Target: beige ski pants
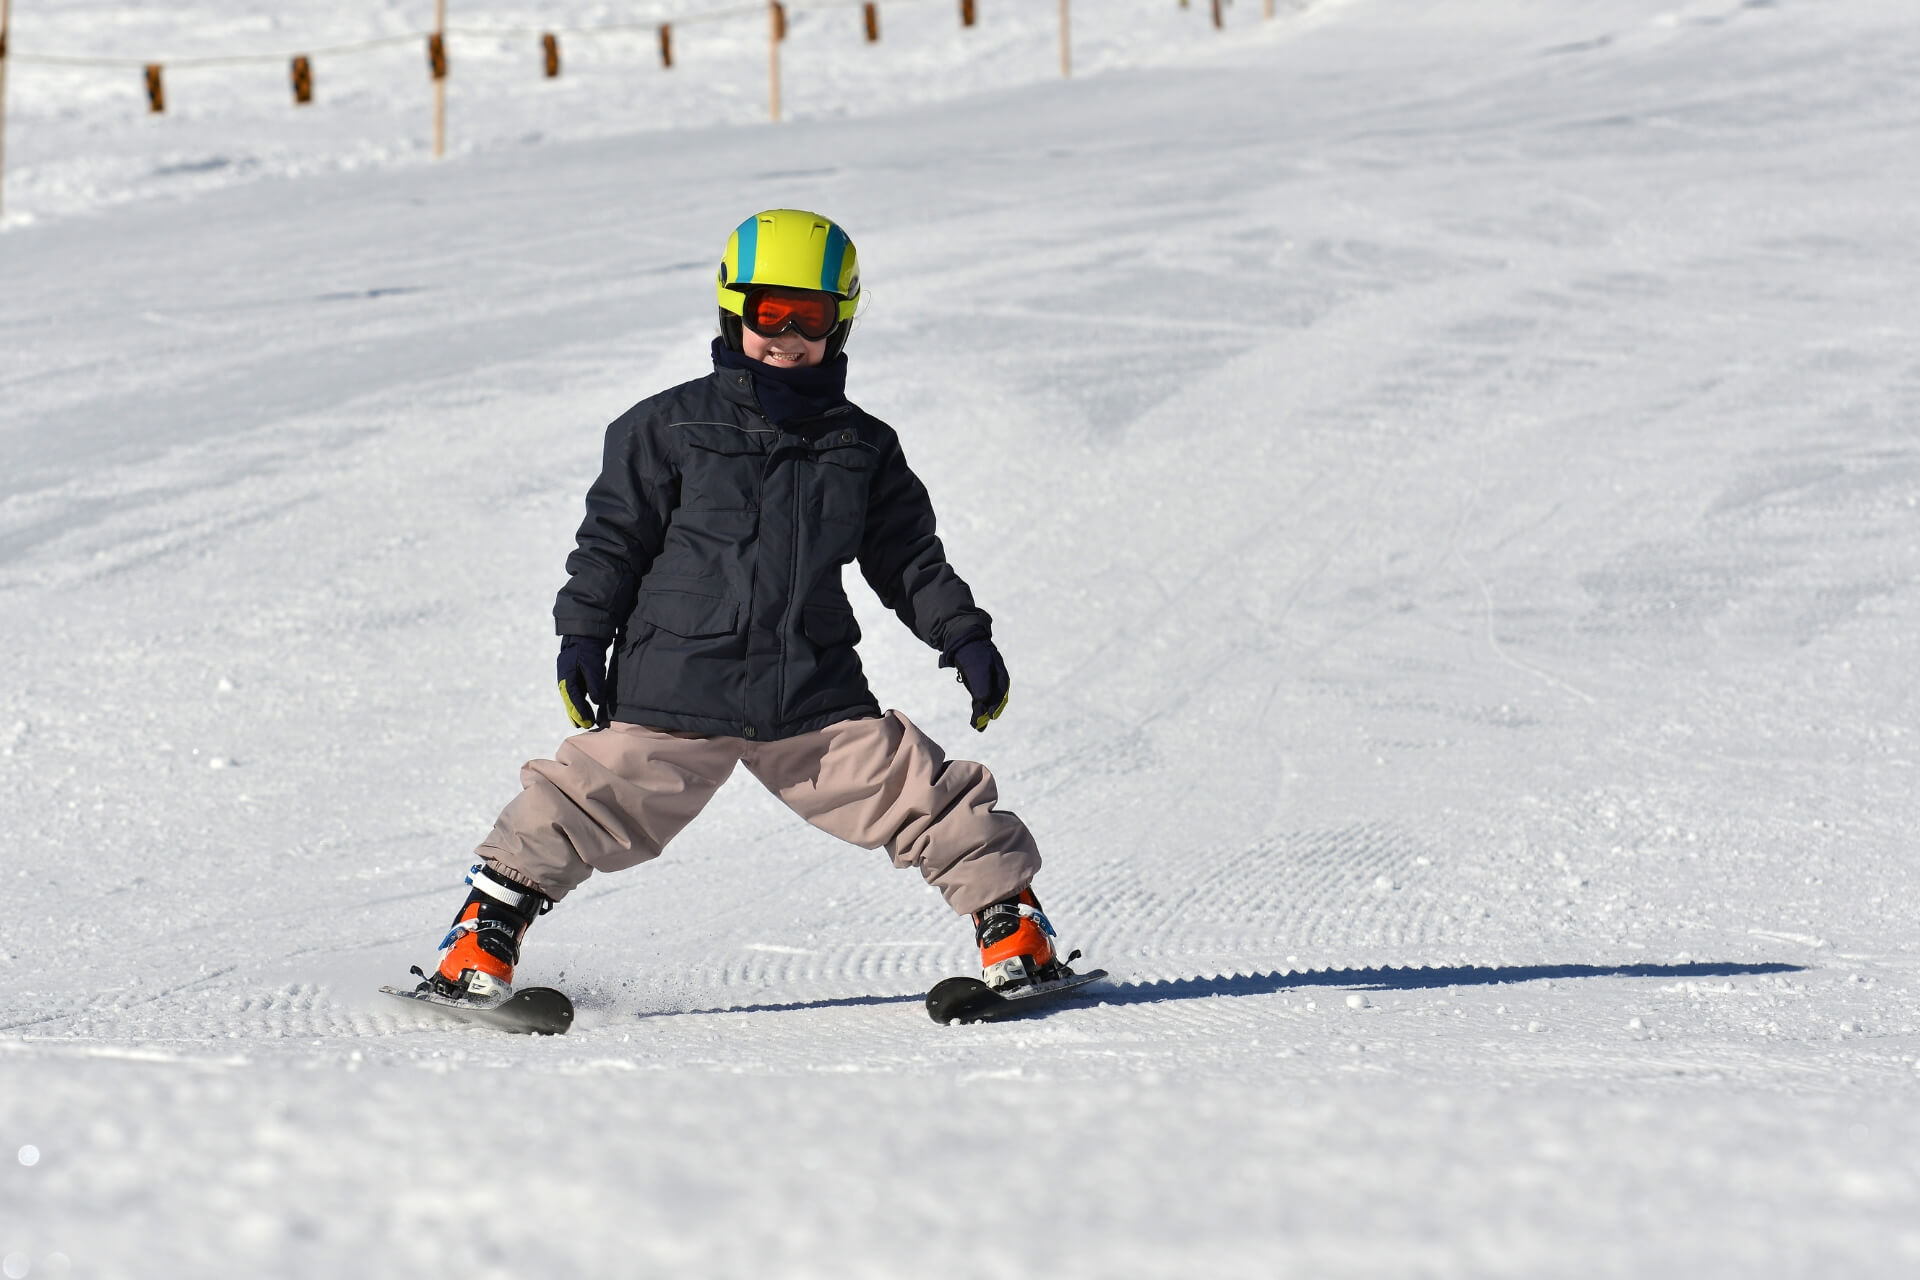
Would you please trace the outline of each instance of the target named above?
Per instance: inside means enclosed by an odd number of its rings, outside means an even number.
[[[815,827],[864,848],[884,847],[897,867],[918,869],[958,913],[972,913],[1025,889],[1041,862],[1031,832],[1015,814],[996,810],[997,784],[983,764],[952,759],[897,710],[883,716],[845,721],[811,733],[769,742],[664,731],[624,722],[565,739],[552,760],[532,760],[521,768],[522,793],[507,806],[477,853],[510,877],[558,900],[594,872],[620,870],[653,859],[699,813],[739,762],[787,806]]]

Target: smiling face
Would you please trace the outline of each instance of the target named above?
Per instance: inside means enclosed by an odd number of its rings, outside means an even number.
[[[772,337],[765,337],[748,328],[742,332],[743,353],[749,358],[777,368],[794,368],[818,365],[824,360],[827,340],[809,340],[791,328]]]

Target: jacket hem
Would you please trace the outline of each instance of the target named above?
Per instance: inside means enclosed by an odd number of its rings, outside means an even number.
[[[741,720],[728,720],[655,709],[622,702],[615,707],[611,720],[676,732],[687,732],[719,737],[750,738],[755,741],[775,741],[816,731],[844,721],[879,717],[882,712],[876,700],[837,709],[791,722],[751,725]]]

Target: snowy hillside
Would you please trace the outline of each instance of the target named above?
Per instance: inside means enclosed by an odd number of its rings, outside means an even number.
[[[1346,0],[1264,22],[1241,0],[1220,36],[1166,0],[1182,35],[1116,35],[1073,81],[1053,77],[1050,5],[1024,7],[1031,73],[952,52],[867,67],[857,38],[817,53],[845,111],[792,88],[797,123],[759,124],[758,65],[711,69],[735,97],[711,116],[690,96],[645,122],[582,75],[562,128],[525,92],[455,112],[459,155],[422,158],[423,98],[344,95],[296,163],[287,121],[225,104],[142,118],[136,80],[89,105],[16,68],[0,304],[0,1081],[0,1270],[30,1276],[1894,1276],[1920,1269],[1920,787],[1920,358],[1919,27],[1871,0]],[[1048,857],[1038,885],[1066,939],[1116,975],[1100,998],[1037,1021],[936,1028],[920,994],[970,962],[969,931],[914,877],[812,831],[742,778],[656,864],[590,882],[530,932],[522,979],[567,987],[581,1008],[571,1035],[539,1041],[441,1029],[374,991],[433,954],[470,852],[532,758],[560,741],[548,613],[607,421],[645,393],[703,370],[719,245],[746,212],[787,203],[831,212],[857,238],[870,298],[850,347],[852,396],[897,427],[1012,668],[1012,705],[981,737],[951,676],[852,580],[874,688],[953,750],[987,760]],[[189,45],[199,20],[95,0],[121,52]],[[216,30],[279,48],[262,3],[207,3]],[[231,161],[170,181],[159,155]],[[107,29],[64,18],[63,48]]]

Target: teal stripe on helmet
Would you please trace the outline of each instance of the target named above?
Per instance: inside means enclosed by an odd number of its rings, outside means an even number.
[[[735,283],[746,284],[753,280],[757,252],[758,220],[755,216],[746,220],[737,228],[738,248],[738,271]]]
[[[839,279],[849,241],[845,232],[835,224],[829,224],[828,236],[823,259],[821,285],[823,291],[839,293]]]

